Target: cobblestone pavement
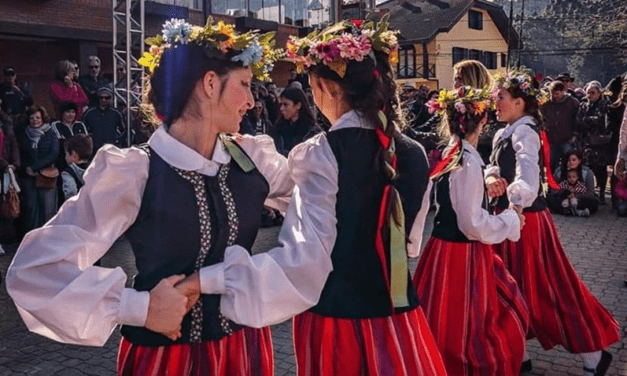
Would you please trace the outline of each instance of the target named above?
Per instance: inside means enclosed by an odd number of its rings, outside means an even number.
[[[580,218],[556,216],[555,220],[566,248],[576,269],[594,294],[614,315],[621,325],[622,342],[614,345],[610,349],[615,359],[607,375],[616,376],[627,376],[627,288],[622,284],[627,275],[627,218],[615,218],[608,207],[601,207],[600,212],[591,218]],[[101,348],[84,347],[60,344],[28,332],[3,286],[0,290],[0,375],[61,375],[65,376],[82,375],[115,375],[116,350],[120,339],[119,331],[115,330],[107,344]],[[582,374],[582,363],[579,357],[566,352],[561,348],[544,351],[536,341],[531,341],[529,348],[534,368],[531,375],[542,375],[561,376]],[[296,375],[291,336],[291,323],[287,322],[272,327],[276,363],[275,372],[277,376]],[[103,266],[121,265],[130,275],[134,272],[133,262],[127,242],[118,241],[103,259]],[[262,252],[275,245],[278,232],[276,227],[261,230],[255,245],[255,252]],[[6,255],[0,257],[0,272],[4,276],[15,250],[15,246],[8,246]],[[415,269],[416,261],[409,263]],[[427,227],[425,234],[431,232]]]

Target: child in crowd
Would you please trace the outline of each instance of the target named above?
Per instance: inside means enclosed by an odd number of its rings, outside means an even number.
[[[61,172],[62,182],[62,186],[64,201],[77,194],[79,189],[84,185],[83,175],[88,165],[92,155],[93,149],[93,142],[90,136],[83,134],[77,134],[65,141],[65,159],[68,166]]]
[[[580,177],[577,169],[568,169],[566,179],[559,183],[565,197],[562,202],[562,206],[564,209],[564,215],[575,215],[584,217],[588,217],[590,214],[589,210],[586,208],[582,210],[577,210],[578,201],[574,194],[586,193],[586,186]]]

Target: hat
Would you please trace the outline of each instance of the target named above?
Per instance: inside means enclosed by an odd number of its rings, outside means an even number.
[[[402,85],[403,90],[415,90],[416,88],[414,84],[410,82],[407,82]]]
[[[567,79],[568,80],[572,81],[572,79],[569,73],[567,72],[563,72],[558,75],[557,80]]]
[[[15,68],[12,66],[6,66],[4,69],[4,75],[6,76],[10,76],[15,75]]]
[[[97,96],[102,96],[100,95],[105,94],[111,96],[112,94],[112,90],[107,86],[102,86],[104,87],[100,87],[97,91]]]
[[[62,114],[66,111],[70,110],[74,110],[76,113],[78,110],[78,106],[75,102],[65,101],[59,105],[59,113]]]

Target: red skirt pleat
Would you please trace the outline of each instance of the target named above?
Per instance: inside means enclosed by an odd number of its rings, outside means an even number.
[[[431,237],[423,250],[414,278],[418,295],[449,375],[518,376],[525,349],[525,338],[528,327],[528,312],[523,298],[513,278],[506,270],[501,259],[495,255],[491,246],[476,242],[451,242]]]
[[[117,364],[117,376],[274,376],[274,370],[272,340],[269,326],[261,329],[244,328],[220,340],[155,347],[134,345],[122,337],[119,350]]]
[[[550,213],[548,209],[543,211],[525,213],[525,225],[521,232],[521,239],[517,242],[506,241],[495,247],[496,252],[501,256],[507,268],[517,282],[527,304],[530,315],[530,331],[528,338],[536,337],[546,350],[559,344],[572,353],[583,353],[599,351],[620,340],[618,323],[611,314],[591,293],[579,277],[564,251]]]
[[[306,312],[295,317],[293,321],[294,344],[298,376],[446,376],[446,371],[421,307],[407,312],[387,317],[360,319],[326,317],[310,312]]]

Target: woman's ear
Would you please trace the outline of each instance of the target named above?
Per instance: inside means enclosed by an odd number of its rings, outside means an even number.
[[[202,87],[203,91],[207,97],[211,99],[219,92],[220,88],[220,80],[217,74],[213,71],[209,71],[204,74],[202,82]]]
[[[332,80],[322,77],[321,76],[318,80],[320,84],[320,88],[321,88],[323,92],[332,98],[338,98],[341,91],[340,92],[340,87],[338,83],[336,81]]]

